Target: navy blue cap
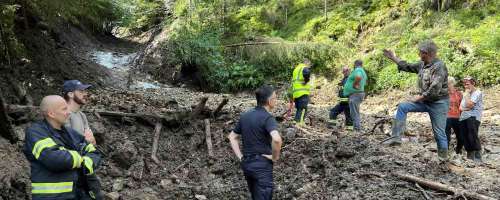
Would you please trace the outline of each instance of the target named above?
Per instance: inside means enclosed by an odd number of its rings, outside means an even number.
[[[84,84],[77,80],[68,80],[64,82],[63,87],[63,92],[65,93],[72,92],[76,90],[84,90],[92,86],[89,84]]]

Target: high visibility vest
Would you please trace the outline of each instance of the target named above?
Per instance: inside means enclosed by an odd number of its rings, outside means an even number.
[[[303,69],[307,66],[304,64],[299,64],[294,70],[292,76],[292,95],[294,99],[298,98],[304,95],[308,95],[310,94],[311,86],[311,81],[309,81],[306,85],[304,82]]]

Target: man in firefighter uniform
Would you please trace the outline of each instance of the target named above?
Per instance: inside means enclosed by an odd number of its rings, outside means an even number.
[[[43,98],[40,107],[44,120],[39,122],[35,122],[26,130],[26,134],[24,148],[24,153],[30,163],[31,169],[31,192],[33,200],[52,199],[50,200],[83,199],[96,199],[93,193],[89,191],[89,186],[86,182],[85,177],[94,174],[96,169],[100,164],[100,155],[93,145],[85,141],[85,138],[74,130],[65,128],[64,125],[70,113],[66,102],[61,96],[51,95]]]
[[[338,85],[338,103],[330,110],[329,121],[329,125],[333,127],[339,125],[337,119],[338,115],[342,113],[344,113],[345,119],[345,129],[349,131],[353,130],[353,122],[350,115],[349,100],[348,96],[344,96],[343,93],[343,86],[345,85],[350,74],[350,69],[346,66],[342,68],[342,70],[343,78]]]

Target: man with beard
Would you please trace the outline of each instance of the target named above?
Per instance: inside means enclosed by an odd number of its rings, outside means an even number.
[[[81,107],[87,103],[88,91],[86,90],[92,86],[88,84],[84,84],[77,80],[69,80],[64,82],[63,88],[64,98],[67,102],[70,113],[68,120],[65,125],[65,127],[74,129],[80,134],[84,136],[85,140],[89,143],[96,145],[96,141],[94,137],[93,133],[90,128],[86,115],[81,111]],[[100,188],[100,182],[95,174],[85,176],[86,181],[85,182],[86,186],[84,186],[88,192],[91,198],[96,200],[103,199],[103,195]]]
[[[65,126],[70,127],[74,129],[82,135],[84,136],[87,141],[95,145],[96,143],[93,133],[90,128],[86,115],[81,111],[81,107],[87,103],[88,92],[87,89],[92,86],[88,84],[83,84],[77,80],[69,80],[64,82],[63,88],[64,98],[69,106],[70,114],[68,121]]]

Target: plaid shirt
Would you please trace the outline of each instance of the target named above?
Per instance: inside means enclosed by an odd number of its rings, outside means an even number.
[[[447,81],[448,77],[448,72],[446,67],[444,63],[439,59],[435,58],[432,62],[427,65],[422,61],[415,63],[409,63],[406,61],[400,61],[398,64],[398,70],[413,73],[417,73],[419,78],[418,79],[418,85],[421,95],[424,96],[424,100],[430,102],[439,100],[444,99],[449,97],[448,92],[448,85]]]

